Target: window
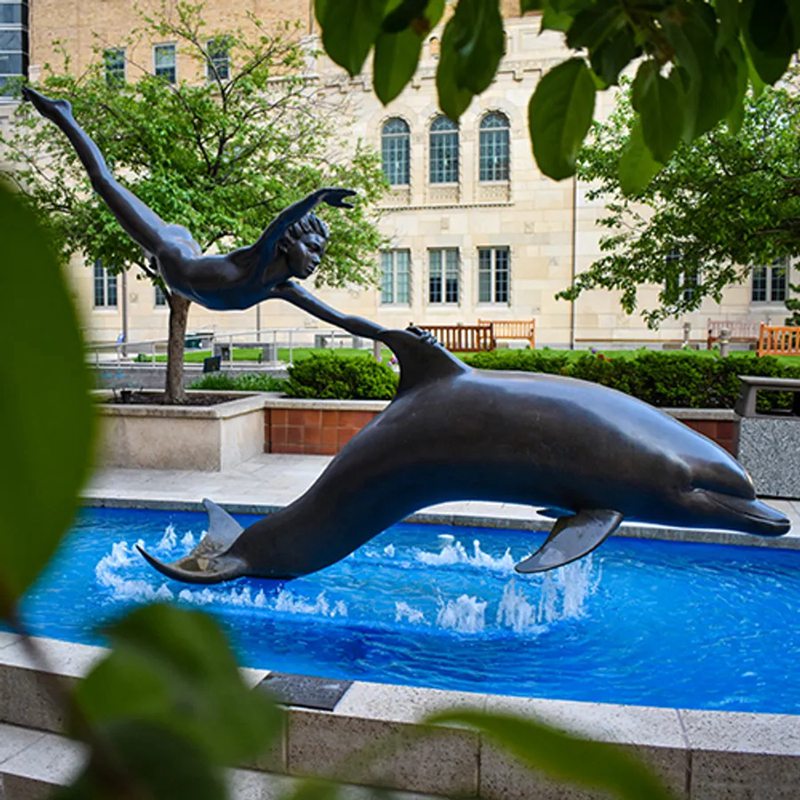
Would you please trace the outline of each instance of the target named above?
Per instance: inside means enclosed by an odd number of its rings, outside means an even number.
[[[94,307],[117,307],[117,276],[111,274],[104,268],[100,259],[96,259],[94,266]]]
[[[393,186],[398,185],[408,185],[410,181],[410,130],[408,124],[400,118],[392,118],[383,125],[381,137],[381,146],[383,171],[389,184]]]
[[[154,67],[155,75],[164,79],[170,83],[176,83],[176,48],[174,44],[162,44],[154,46]]]
[[[167,300],[166,295],[163,289],[159,285],[155,284],[154,287],[154,305],[157,307],[162,307],[167,306]]]
[[[0,1],[0,98],[9,95],[15,78],[27,77],[29,60],[29,40],[28,31],[29,9],[28,2],[4,2]]]
[[[431,183],[457,183],[459,178],[459,135],[457,125],[444,116],[440,115],[433,120],[430,127],[429,140],[430,160],[429,179]]]
[[[428,298],[429,303],[459,303],[459,260],[457,248],[429,249],[429,265]]]
[[[230,69],[229,42],[223,37],[218,37],[209,41],[207,45],[208,58],[207,67],[207,78],[209,82],[218,80],[225,81],[229,79]]]
[[[500,247],[498,248],[479,248],[478,252],[479,258],[479,295],[478,302],[483,303],[508,303],[510,295],[510,256],[508,247]]]
[[[125,50],[121,48],[106,49],[103,54],[105,71],[105,79],[108,86],[113,87],[119,86],[125,83]]]
[[[493,112],[484,116],[480,124],[479,137],[479,181],[509,181],[509,172],[510,148],[509,143],[509,123],[506,116],[497,112]]]
[[[401,304],[408,305],[410,300],[410,251],[405,249],[382,251],[381,256],[381,304]]]
[[[788,262],[784,259],[778,259],[768,266],[761,266],[753,268],[753,275],[751,295],[752,302],[784,302],[787,296],[788,270]]]
[[[670,270],[673,265],[681,261],[683,257],[681,251],[675,247],[669,251],[665,257],[665,262],[668,269],[667,274],[667,292],[675,298],[680,290],[683,302],[690,302],[694,298],[699,281],[699,277],[696,271],[686,271],[674,272]]]

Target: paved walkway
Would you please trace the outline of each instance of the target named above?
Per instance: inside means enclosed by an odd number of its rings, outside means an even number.
[[[112,468],[97,471],[83,494],[90,503],[111,499],[134,505],[139,500],[151,505],[198,505],[205,496],[236,511],[261,511],[287,505],[305,491],[330,462],[331,457],[281,454],[263,454],[224,472],[207,472]],[[481,520],[493,520],[493,525],[549,527],[553,521],[539,516],[530,506],[472,501],[439,504],[423,510],[417,517],[434,516],[437,521],[467,524],[481,524]],[[785,513],[792,521],[792,530],[787,536],[773,541],[747,536],[750,542],[788,544],[790,538],[794,546],[800,547],[800,501],[768,500],[770,504]],[[641,526],[627,528],[634,535],[643,535]]]

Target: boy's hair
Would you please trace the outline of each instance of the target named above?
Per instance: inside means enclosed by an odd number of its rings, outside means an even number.
[[[306,234],[313,233],[318,235],[327,240],[329,237],[329,227],[325,222],[313,213],[310,212],[299,220],[288,227],[283,236],[288,239],[297,240]]]

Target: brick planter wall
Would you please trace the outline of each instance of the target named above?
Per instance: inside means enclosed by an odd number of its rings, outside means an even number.
[[[388,403],[380,401],[324,401],[280,399],[268,402],[265,412],[264,452],[277,453],[334,455],[359,431],[375,417]]]
[[[693,429],[713,440],[735,457],[738,455],[739,441],[740,417],[732,410],[718,409],[664,409],[671,415]]]

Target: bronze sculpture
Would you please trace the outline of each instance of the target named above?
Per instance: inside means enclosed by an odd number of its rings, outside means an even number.
[[[756,499],[750,477],[726,451],[668,415],[628,395],[599,385],[560,376],[473,370],[420,331],[383,330],[377,337],[395,352],[402,368],[398,394],[386,409],[349,442],[302,497],[244,530],[223,511],[206,500],[210,515],[209,533],[192,553],[172,564],[163,564],[144,552],[149,562],[168,577],[189,582],[211,583],[243,576],[290,579],[325,567],[344,557],[390,525],[422,507],[449,500],[479,499],[544,506],[558,519],[545,545],[515,568],[522,573],[550,570],[588,554],[616,529],[623,519],[685,527],[720,528],[771,536],[787,533],[790,522],[781,514]]]
[[[354,334],[382,341],[397,355],[401,370],[399,389],[392,403],[336,456],[314,485],[295,502],[244,530],[220,508],[205,500],[210,519],[209,534],[189,555],[173,564],[163,564],[142,551],[147,560],[164,574],[183,581],[212,583],[245,575],[288,579],[324,568],[342,558],[393,523],[424,506],[448,500],[486,499],[546,506],[558,519],[545,545],[516,566],[520,572],[537,572],[561,566],[592,551],[626,519],[669,525],[728,529],[763,535],[781,535],[789,530],[789,520],[757,499],[748,475],[726,451],[667,415],[627,395],[598,385],[561,377],[471,370],[420,329],[390,330],[362,318],[344,315],[324,304],[292,280],[312,274],[324,252],[328,229],[309,212],[320,202],[346,207],[352,191],[322,188],[281,213],[254,245],[220,256],[204,256],[185,227],[169,225],[113,178],[96,146],[73,119],[68,105],[26,89],[25,96],[68,135],[99,193],[125,229],[154,258],[168,287],[214,309],[243,308],[265,299],[282,298]]]

